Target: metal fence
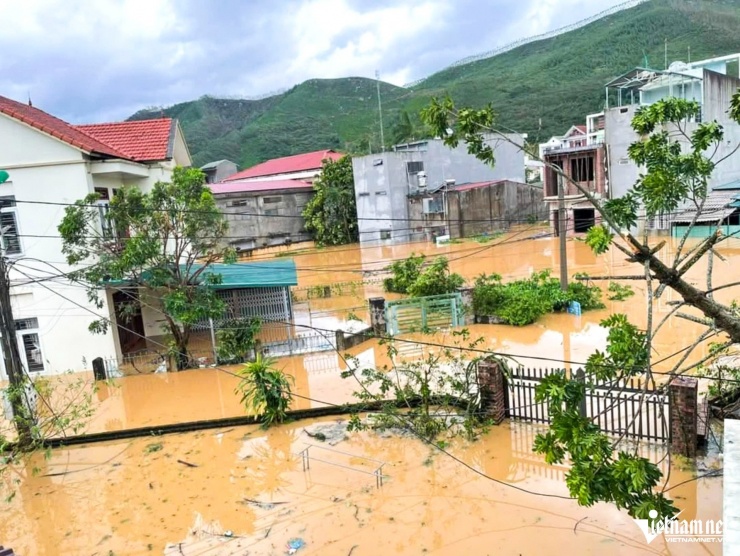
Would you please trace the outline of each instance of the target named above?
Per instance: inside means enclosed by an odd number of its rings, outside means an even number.
[[[452,294],[404,299],[395,301],[391,301],[386,304],[386,324],[388,334],[392,336],[398,334],[453,327],[462,324],[463,310],[462,296],[458,293]]]
[[[604,432],[630,438],[667,442],[670,438],[669,415],[669,402],[667,393],[651,384],[646,384],[643,379],[632,378],[611,383],[589,384],[580,409],[581,415],[588,417]],[[549,375],[566,372],[560,369],[527,368],[521,367],[512,370],[506,378],[507,384],[506,408],[509,417],[529,422],[542,423],[550,423],[549,408],[547,402],[537,402],[535,395],[536,387]],[[580,368],[575,374],[576,378],[584,376]]]

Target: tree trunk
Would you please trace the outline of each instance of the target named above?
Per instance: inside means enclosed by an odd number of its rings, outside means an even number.
[[[635,262],[648,263],[651,270],[658,281],[677,292],[687,304],[698,309],[707,317],[713,320],[716,327],[727,333],[733,343],[740,343],[740,319],[729,309],[708,296],[705,292],[691,285],[682,278],[680,272],[669,267],[659,260],[648,247],[640,243],[629,235],[628,239],[635,252],[633,258]]]

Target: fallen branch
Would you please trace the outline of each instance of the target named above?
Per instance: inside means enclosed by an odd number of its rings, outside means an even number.
[[[195,468],[199,466],[196,464],[191,463],[178,459],[177,462],[184,465],[188,467]]]

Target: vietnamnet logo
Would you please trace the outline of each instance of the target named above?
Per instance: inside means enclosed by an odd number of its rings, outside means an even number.
[[[671,518],[657,519],[659,513],[655,510],[650,510],[649,515],[650,519],[638,519],[634,520],[645,536],[648,544],[660,535],[664,535],[667,542],[722,542],[723,534],[723,520],[716,521],[712,520],[678,520],[678,514]]]

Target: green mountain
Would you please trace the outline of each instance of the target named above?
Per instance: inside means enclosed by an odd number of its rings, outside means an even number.
[[[492,103],[502,125],[529,134],[530,141],[539,142],[564,131],[573,123],[584,123],[585,115],[602,109],[606,81],[639,65],[663,69],[666,40],[669,61],[682,60],[695,60],[739,52],[740,0],[652,0],[606,17],[567,33],[521,46],[500,55],[442,70],[409,89],[381,82],[386,145],[391,143],[393,129],[403,111],[408,112],[419,135],[418,112],[432,96],[451,95],[457,103],[474,106]],[[196,165],[227,157],[244,167],[275,157],[328,148],[366,153],[380,146],[376,81],[354,77],[328,80],[313,79],[296,86],[286,92],[260,100],[236,100],[207,97],[161,109],[141,110],[132,119],[155,117],[162,113],[180,119]]]

